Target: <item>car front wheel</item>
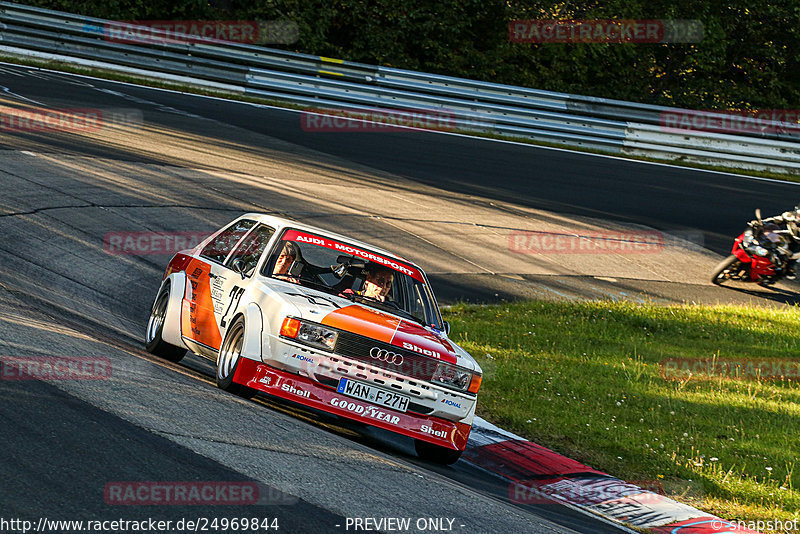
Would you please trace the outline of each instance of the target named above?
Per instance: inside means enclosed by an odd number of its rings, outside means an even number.
[[[256,394],[256,391],[252,389],[234,382],[233,379],[241,357],[241,353],[245,336],[245,325],[243,317],[239,317],[229,328],[221,345],[217,359],[217,371],[216,382],[218,387],[229,392],[245,398],[250,398]]]

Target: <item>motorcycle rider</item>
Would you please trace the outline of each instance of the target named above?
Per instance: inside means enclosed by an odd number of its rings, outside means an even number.
[[[800,206],[795,206],[793,211],[787,211],[769,218],[752,220],[748,224],[753,230],[754,234],[767,234],[771,232],[776,232],[787,231],[790,233],[789,248],[792,254],[787,260],[785,266],[785,278],[792,280],[796,279],[795,266],[797,260],[792,256],[800,250],[800,214]],[[784,266],[778,264],[775,271],[779,273]]]

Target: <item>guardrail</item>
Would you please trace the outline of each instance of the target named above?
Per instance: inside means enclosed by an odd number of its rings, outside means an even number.
[[[435,118],[447,117],[451,127],[465,131],[491,133],[611,152],[783,173],[800,173],[800,127],[796,124],[779,124],[768,131],[747,131],[737,135],[685,130],[669,130],[663,126],[663,115],[687,110],[559,93],[357,63],[245,44],[194,38],[182,43],[149,27],[145,30],[152,37],[132,43],[109,38],[115,22],[0,1],[0,52],[56,58],[173,79],[314,108],[338,110],[343,113],[367,114],[389,110],[408,110]],[[722,114],[707,116],[721,121],[729,117]]]

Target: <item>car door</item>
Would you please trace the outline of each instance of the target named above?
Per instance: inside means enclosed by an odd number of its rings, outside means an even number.
[[[229,285],[228,281],[233,280],[233,272],[224,267],[224,263],[236,246],[256,224],[254,220],[244,219],[235,222],[218,234],[204,246],[198,258],[192,260],[186,270],[188,284],[183,304],[181,327],[182,336],[187,340],[194,342],[196,348],[202,353],[211,354],[219,349],[222,339],[218,317],[224,314],[224,307],[227,302],[225,295]]]
[[[258,224],[239,242],[225,261],[221,268],[214,267],[212,273],[215,277],[211,280],[212,296],[215,314],[220,331],[223,336],[240,307],[244,296],[251,283],[259,261],[275,232],[273,228],[263,224]]]

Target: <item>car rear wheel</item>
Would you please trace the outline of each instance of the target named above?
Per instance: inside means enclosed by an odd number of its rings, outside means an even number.
[[[162,334],[168,306],[170,291],[169,286],[165,286],[159,293],[152,308],[146,331],[145,347],[147,351],[160,357],[173,362],[179,362],[186,354],[186,349],[169,344],[162,339]]]
[[[424,460],[445,465],[450,465],[458,461],[463,451],[449,449],[417,439],[415,441],[415,448],[419,457]]]
[[[252,398],[257,392],[252,389],[234,382],[233,379],[241,357],[241,353],[245,336],[245,325],[243,317],[240,316],[229,328],[221,345],[217,359],[217,373],[216,382],[218,387],[229,392],[245,398]]]

